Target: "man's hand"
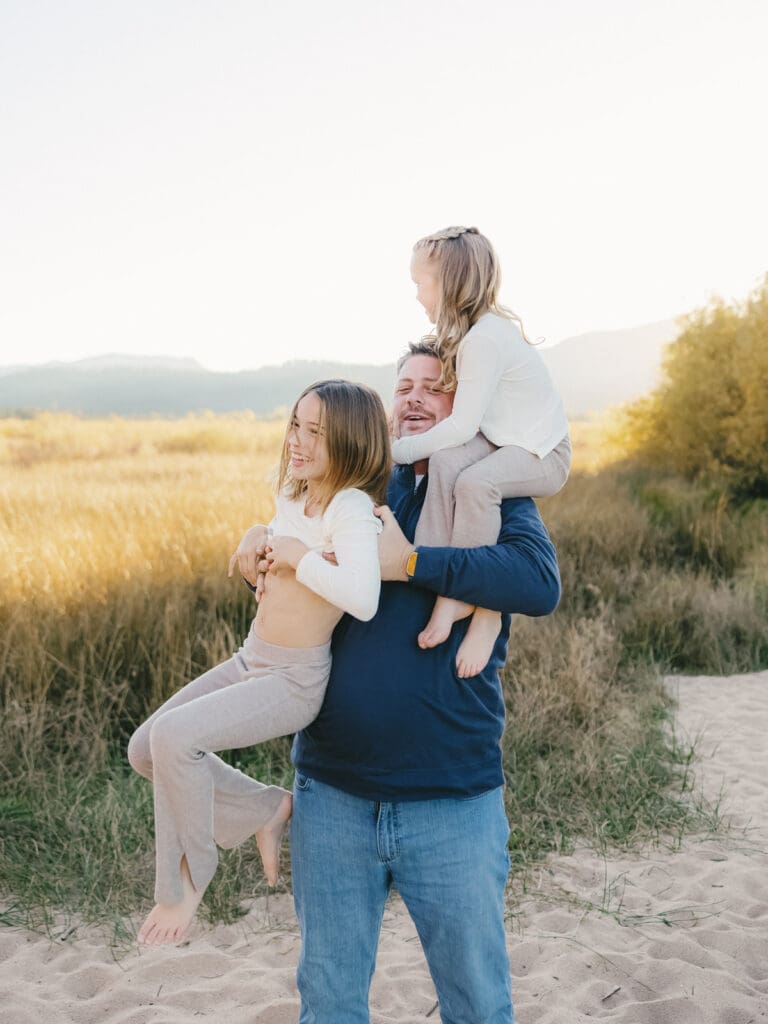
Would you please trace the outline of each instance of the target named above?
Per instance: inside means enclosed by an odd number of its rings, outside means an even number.
[[[268,540],[268,528],[263,525],[255,525],[246,531],[229,562],[228,576],[232,577],[236,564],[241,574],[251,585],[256,586],[258,577],[258,563],[263,557]]]
[[[393,514],[387,505],[375,507],[373,512],[381,519],[383,526],[382,532],[379,537],[379,556],[382,580],[391,581],[408,581],[409,578],[406,571],[406,564],[409,557],[416,549],[407,539],[401,530]]]
[[[388,581],[408,581],[406,566],[408,558],[415,549],[402,532],[391,510],[386,505],[374,507],[374,514],[381,519],[383,526],[379,539],[379,555],[381,579]],[[323,552],[323,558],[332,564],[338,564],[334,552]]]

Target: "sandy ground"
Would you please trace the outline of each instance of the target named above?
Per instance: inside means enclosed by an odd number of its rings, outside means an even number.
[[[700,737],[696,781],[708,798],[718,802],[734,828],[727,838],[702,837],[686,841],[682,849],[605,860],[586,849],[548,863],[534,892],[529,892],[510,914],[509,938],[517,1024],[576,1024],[596,1020],[628,1024],[758,1024],[768,1016],[768,672],[729,678],[681,678],[668,681],[679,697],[678,731],[684,738]],[[294,1024],[299,1010],[294,977],[300,939],[288,896],[260,902],[236,926],[196,929],[189,943],[179,948],[111,950],[98,929],[81,928],[52,940],[17,930],[0,930],[0,1024],[180,1024],[206,1018],[225,1024]],[[387,908],[371,998],[373,1024],[410,1024],[439,1019],[435,994],[412,923],[396,897]]]

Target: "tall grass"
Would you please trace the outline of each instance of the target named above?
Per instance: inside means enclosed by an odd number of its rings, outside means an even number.
[[[276,459],[281,427],[242,417],[202,417],[179,421],[84,421],[49,415],[28,421],[0,420],[0,675],[2,694],[0,789],[0,870],[5,920],[43,926],[61,909],[116,922],[147,903],[152,887],[151,787],[128,770],[123,749],[133,727],[178,686],[231,653],[247,628],[254,600],[239,582],[225,578],[228,556],[246,525],[271,516],[270,471]],[[765,506],[736,509],[718,494],[694,485],[617,466],[600,466],[600,452],[576,439],[581,464],[562,493],[541,506],[558,548],[564,585],[561,609],[547,620],[516,620],[503,684],[510,716],[504,744],[513,861],[521,867],[550,850],[566,850],[580,836],[600,846],[684,833],[699,821],[687,795],[690,754],[669,738],[667,702],[659,674],[669,669],[718,673],[753,669],[768,664],[764,625],[768,604],[768,526]],[[214,920],[230,920],[263,882],[255,850],[249,844],[222,856],[222,867],[205,898],[206,913]],[[287,739],[233,754],[245,770],[285,785],[291,779]]]

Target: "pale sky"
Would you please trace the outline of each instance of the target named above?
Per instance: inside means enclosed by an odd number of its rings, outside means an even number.
[[[764,0],[580,0],[407,0],[122,0],[0,0],[0,364],[68,360],[110,352],[191,356],[212,370],[241,369],[306,357],[387,363],[430,327],[415,299],[409,272],[410,246],[422,235],[450,224],[475,224],[491,238],[502,260],[504,301],[522,315],[528,334],[554,341],[590,330],[630,327],[686,312],[714,295],[743,298],[768,270],[768,147],[765,140],[767,5]]]

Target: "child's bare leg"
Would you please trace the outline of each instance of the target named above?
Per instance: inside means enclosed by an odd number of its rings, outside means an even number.
[[[419,646],[424,650],[438,645],[446,640],[454,623],[472,614],[475,607],[463,602],[445,597],[437,597],[432,614],[425,628],[419,634],[417,640]]]
[[[192,882],[186,856],[182,856],[180,871],[183,892],[182,901],[176,904],[157,903],[147,917],[138,934],[138,940],[141,944],[152,945],[174,944],[180,941],[193,919],[203,895],[197,891]],[[285,828],[291,816],[292,798],[287,792],[276,812],[267,824],[255,834],[268,882],[273,887],[278,879],[280,845]]]
[[[287,792],[277,810],[268,823],[254,834],[262,860],[264,870],[269,886],[275,886],[277,882],[279,873],[279,854],[283,834],[292,814],[292,796]]]
[[[499,612],[481,608],[476,608],[464,639],[459,648],[456,661],[459,678],[470,678],[480,673],[486,665],[491,655],[501,627],[501,616]]]
[[[202,892],[198,892],[193,885],[186,859],[183,855],[180,867],[183,892],[182,902],[175,904],[158,903],[149,914],[138,934],[139,943],[150,945],[177,944],[191,923],[202,897]]]

